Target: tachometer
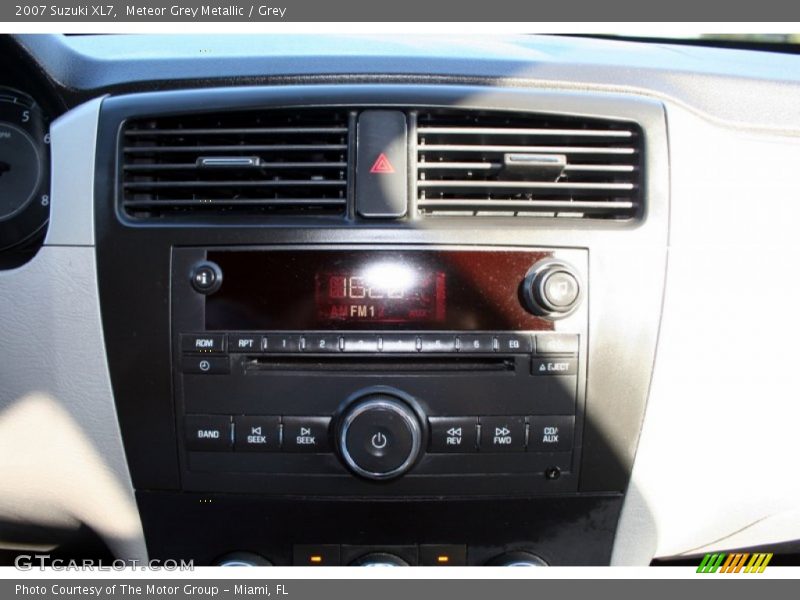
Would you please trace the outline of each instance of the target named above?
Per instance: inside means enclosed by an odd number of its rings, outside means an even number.
[[[15,90],[0,87],[0,250],[20,245],[38,234],[46,224],[49,215],[50,169],[48,124],[44,114],[33,99]]]

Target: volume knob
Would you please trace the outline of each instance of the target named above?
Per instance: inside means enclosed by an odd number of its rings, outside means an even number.
[[[523,296],[527,309],[534,314],[552,319],[558,319],[569,315],[577,309],[581,301],[582,291],[579,276],[572,266],[564,262],[553,260],[546,260],[536,263],[527,273],[522,285]]]

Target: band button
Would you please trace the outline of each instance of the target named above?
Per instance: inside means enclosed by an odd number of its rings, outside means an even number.
[[[217,415],[186,415],[184,419],[186,445],[188,450],[197,451],[222,451],[229,450],[231,446],[231,422],[230,417]]]

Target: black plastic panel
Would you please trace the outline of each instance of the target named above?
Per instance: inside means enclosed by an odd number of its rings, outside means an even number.
[[[586,399],[578,495],[568,494],[547,500],[508,499],[506,487],[498,486],[499,497],[472,505],[482,509],[451,522],[447,509],[461,500],[447,501],[425,518],[427,539],[435,544],[456,536],[438,535],[456,528],[474,539],[539,540],[541,546],[561,547],[557,538],[574,547],[562,563],[607,562],[620,500],[616,501],[597,537],[591,535],[593,502],[582,497],[585,492],[623,492],[627,484],[648,389],[658,327],[666,257],[668,191],[666,139],[663,110],[658,102],[626,95],[575,93],[484,87],[389,85],[291,85],[271,88],[236,88],[113,97],[104,102],[100,120],[95,199],[101,308],[114,393],[134,485],[139,490],[179,490],[182,484],[171,365],[176,351],[172,348],[170,306],[171,255],[174,247],[267,247],[299,245],[343,245],[375,248],[390,245],[544,248],[587,248],[590,262],[586,308],[590,316],[586,338]],[[498,218],[476,221],[455,218],[422,224],[408,218],[378,224],[357,218],[351,206],[348,219],[334,225],[313,218],[279,220],[256,227],[138,227],[121,225],[115,212],[116,133],[125,118],[190,111],[326,104],[379,107],[453,106],[553,112],[632,120],[641,125],[646,149],[645,208],[642,219],[629,223],[576,223],[559,220]],[[307,531],[305,518],[320,504],[228,496],[235,504],[225,505],[219,495],[209,504],[200,504],[201,495],[140,492],[145,528],[153,555],[181,553],[200,556],[252,546],[244,530],[268,513],[283,523],[275,538],[290,545],[293,531]],[[360,535],[347,537],[354,521],[330,519],[325,541],[345,542],[354,537],[368,538],[366,531],[397,532],[397,540],[407,540],[422,530],[408,527],[407,511],[379,511],[390,499],[363,505]],[[262,516],[252,520],[235,511],[251,501]],[[227,528],[232,536],[207,545],[209,532]],[[514,523],[486,517],[489,513],[522,515]],[[561,538],[543,523],[584,536]],[[539,533],[502,534],[520,526]],[[550,543],[540,536],[552,532]],[[210,524],[208,529],[196,527],[201,522]]]
[[[137,495],[151,558],[194,559],[197,565],[208,565],[230,551],[243,550],[257,553],[277,565],[292,565],[292,546],[298,544],[342,544],[348,546],[342,554],[345,559],[367,553],[365,547],[387,550],[394,546],[416,546],[420,544],[467,544],[467,565],[484,565],[505,552],[519,550],[534,552],[552,565],[606,565],[610,562],[611,545],[622,501],[620,494],[553,498],[505,500],[500,499],[445,501],[428,500],[371,502],[314,500],[299,497],[276,500],[266,500],[243,496],[141,492]],[[413,564],[418,554],[412,551],[408,556]]]

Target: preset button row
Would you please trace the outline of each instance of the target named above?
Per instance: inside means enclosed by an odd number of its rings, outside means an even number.
[[[539,356],[562,355],[577,355],[579,347],[579,335],[552,333],[544,334],[449,334],[445,333],[395,334],[362,334],[356,333],[339,335],[334,333],[284,334],[233,334],[213,333],[209,334],[180,334],[181,352],[206,354],[213,353],[293,353],[300,352],[323,353],[351,352],[372,353],[385,352],[398,353],[436,352],[492,353],[499,352],[524,353],[534,352]]]

